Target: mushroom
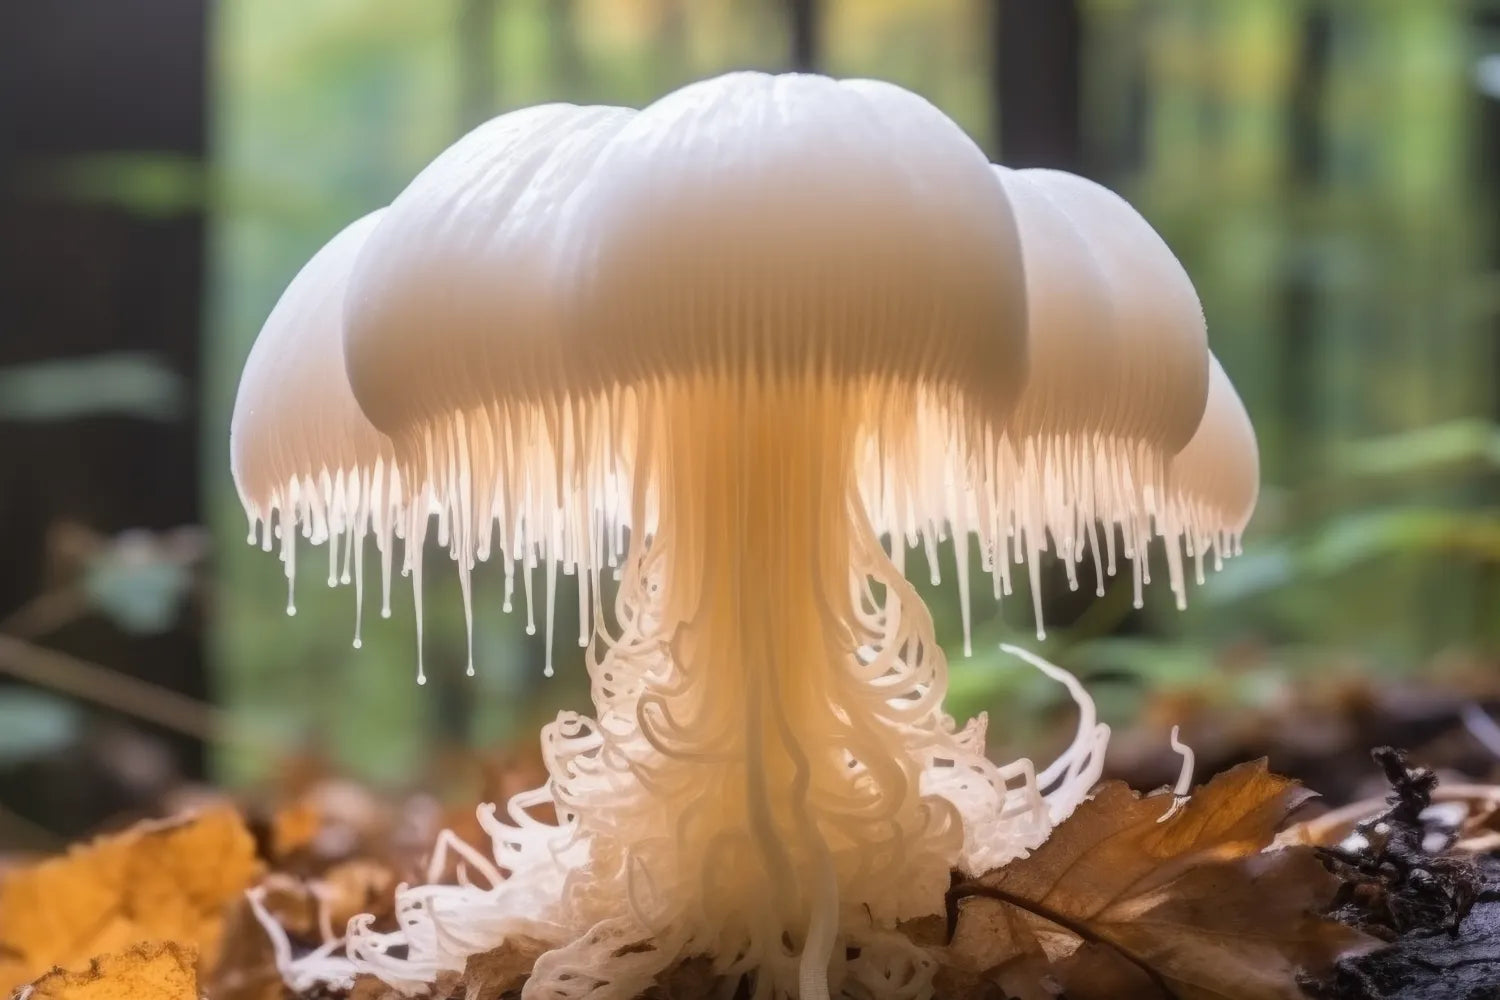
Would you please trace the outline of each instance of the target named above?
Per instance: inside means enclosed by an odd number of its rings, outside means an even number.
[[[447,543],[458,565],[469,635],[469,674],[473,673],[471,569],[495,551],[505,567],[507,611],[517,563],[522,567],[529,632],[535,631],[532,571],[540,565],[546,573],[546,630],[549,676],[557,569],[584,570],[579,621],[592,622],[589,601],[598,591],[593,495],[606,496],[605,511],[619,506],[609,486],[569,481],[584,436],[600,429],[563,422],[585,414],[563,413],[564,392],[540,399],[549,383],[562,391],[571,372],[591,362],[568,349],[558,312],[567,292],[561,262],[551,250],[562,206],[604,142],[634,114],[629,109],[551,104],[517,110],[481,124],[438,156],[396,198],[359,260],[346,297],[346,366],[349,384],[371,422],[393,439],[404,478],[435,501],[440,543]],[[426,682],[421,656],[423,551],[432,505],[407,507],[405,571],[412,575],[418,636],[418,682]]]
[[[372,528],[379,541],[382,560],[382,615],[390,616],[389,589],[392,550],[391,535],[403,507],[401,485],[390,442],[371,425],[352,395],[343,369],[343,295],[357,254],[382,217],[382,209],[351,223],[317,252],[293,279],[268,317],[251,350],[242,373],[231,421],[231,473],[250,522],[250,540],[269,551],[277,538],[288,584],[288,614],[295,613],[296,540],[299,532],[316,544],[329,542],[329,585],[354,580],[356,588],[355,648],[359,647],[363,604],[363,540]]]
[[[1122,529],[1126,556],[1132,559],[1137,607],[1149,575],[1146,550],[1153,531],[1174,533],[1166,545],[1173,589],[1182,596],[1177,529],[1161,499],[1171,494],[1169,464],[1197,429],[1209,390],[1206,326],[1193,284],[1170,249],[1133,207],[1108,189],[1071,173],[1038,169],[1015,171],[995,168],[1016,209],[1025,255],[1032,366],[1025,393],[1007,428],[999,473],[1012,492],[999,511],[1008,520],[992,527],[995,547],[1003,548],[1007,528],[1026,553],[1039,636],[1042,632],[1037,553],[1047,548],[1049,535],[1076,588],[1075,565],[1087,547],[1093,554],[1098,593],[1102,595],[1104,575],[1115,573],[1115,525]],[[1097,528],[1105,526],[1103,566]]]
[[[1259,491],[1259,459],[1255,431],[1244,406],[1217,358],[1211,356],[1208,400],[1200,424],[1186,447],[1175,458],[1172,467],[1172,498],[1169,511],[1169,531],[1187,538],[1200,585],[1203,581],[1205,556],[1212,554],[1216,570],[1224,557],[1239,553],[1242,534],[1254,510]]]
[[[453,967],[512,932],[544,936],[560,946],[527,988],[542,993],[552,966],[596,969],[600,996],[634,996],[647,964],[659,968],[682,950],[713,955],[724,973],[755,970],[761,992],[826,996],[830,974],[900,983],[930,975],[929,962],[892,931],[898,920],[938,911],[954,863],[986,868],[1035,847],[1049,827],[1028,761],[1003,770],[983,757],[982,722],[960,730],[941,708],[947,669],[926,611],[881,541],[891,527],[867,510],[859,487],[870,467],[887,497],[906,494],[919,469],[983,490],[986,460],[1026,378],[1023,274],[1010,207],[980,150],[931,104],[887,83],[742,73],[689,86],[638,112],[554,107],[510,114],[445,153],[396,199],[359,259],[348,296],[345,347],[350,383],[366,414],[393,440],[402,472],[444,509],[461,574],[491,550],[510,563],[547,566],[549,632],[554,565],[578,574],[593,631],[588,656],[597,721],[566,714],[542,734],[562,830],[541,829],[513,802],[513,826],[491,821],[505,883],[460,894],[421,888],[406,896],[406,959],[390,958],[393,942],[362,934],[352,945],[395,978]],[[598,607],[599,575],[624,544],[613,614]],[[416,558],[427,512],[412,509],[407,561]],[[582,854],[574,867],[557,863],[560,842]],[[642,948],[631,964],[610,959],[628,944]]]
[[[1043,661],[1023,657],[1068,686],[1082,710],[1075,743],[1039,776],[1028,759],[999,767],[985,757],[985,716],[961,727],[942,710],[948,670],[928,612],[904,573],[907,547],[954,539],[963,602],[970,533],[1002,586],[1012,543],[1034,564],[1049,535],[1070,563],[1094,518],[1120,524],[1139,563],[1151,530],[1204,532],[1208,507],[1171,494],[1168,464],[1198,427],[1209,382],[1202,318],[1187,278],[1144,220],[1102,187],[1050,171],[998,176],[956,124],[919,97],[886,83],[739,72],[683,88],[640,111],[551,105],[501,115],[445,150],[392,204],[359,251],[344,303],[343,361],[354,400],[388,443],[413,502],[399,509],[406,564],[420,595],[422,550],[432,512],[458,569],[472,635],[471,571],[491,555],[504,563],[506,606],[519,571],[533,629],[532,571],[543,568],[549,658],[557,571],[576,575],[595,719],[565,711],[541,733],[549,783],[479,813],[492,853],[443,837],[425,883],[398,892],[398,931],[350,923],[348,960],[401,989],[416,990],[478,953],[523,936],[545,944],[524,996],[632,999],[682,955],[706,955],[722,976],[754,975],[756,996],[821,1000],[840,988],[891,1000],[930,995],[934,960],[897,929],[901,921],[940,912],[952,869],[981,873],[1033,850],[1093,786],[1107,735],[1080,684]],[[455,856],[461,884],[438,884]],[[556,825],[532,814],[555,805]]]

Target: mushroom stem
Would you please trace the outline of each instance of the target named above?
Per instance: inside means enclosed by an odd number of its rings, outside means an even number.
[[[965,816],[999,816],[1011,791],[969,730],[959,733],[941,708],[948,673],[929,616],[864,515],[856,457],[878,431],[858,414],[898,413],[899,389],[876,381],[852,384],[811,374],[770,378],[699,376],[660,384],[638,403],[636,494],[630,523],[655,527],[633,534],[616,603],[617,628],[596,643],[589,657],[598,727],[552,727],[548,735],[555,801],[590,847],[593,864],[578,873],[571,899],[584,901],[588,921],[608,918],[600,876],[612,869],[626,885],[631,909],[653,927],[681,927],[706,953],[747,958],[765,988],[818,998],[842,972],[841,927],[891,928],[900,919],[938,911],[953,867],[965,861]],[[1012,857],[1046,834],[1045,815],[1014,824],[1028,842],[1012,848]],[[670,835],[641,840],[640,831],[666,829]]]

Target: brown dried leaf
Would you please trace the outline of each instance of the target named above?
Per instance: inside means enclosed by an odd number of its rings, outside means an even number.
[[[269,836],[271,857],[277,860],[285,859],[298,852],[310,850],[323,827],[323,817],[314,802],[306,798],[300,798],[277,810],[271,817]]]
[[[216,960],[222,933],[225,907],[251,884],[257,869],[253,840],[235,811],[216,808],[189,819],[143,824],[72,850],[66,855],[7,873],[0,882],[0,990],[12,989],[55,966],[77,969],[98,955],[123,952],[142,941],[167,941],[198,950],[207,968]]]
[[[465,1000],[495,1000],[518,989],[530,975],[537,958],[549,948],[544,942],[519,935],[497,948],[470,957],[467,961],[463,977]]]
[[[26,995],[29,1000],[197,1000],[199,995],[196,969],[198,957],[194,947],[171,942],[140,943],[125,951],[96,957],[84,971],[55,970],[36,981]]]
[[[961,900],[951,956],[973,969],[1000,972],[1043,953],[1051,964],[1051,977],[1078,996],[1141,996],[1140,982],[1149,981],[1158,994],[1188,1000],[1289,1000],[1303,996],[1295,983],[1300,969],[1321,970],[1364,938],[1321,916],[1337,885],[1309,850],[1298,848],[1262,853],[1288,815],[1312,795],[1293,781],[1270,774],[1262,760],[1230,769],[1199,789],[1181,810],[1163,821],[1170,799],[1139,796],[1119,781],[1106,784],[1028,858],[1013,862],[954,890]],[[1118,982],[1080,950],[1085,944],[1114,953],[1138,982]]]
[[[375,977],[367,975],[357,977],[347,1000],[404,1000],[397,992]]]
[[[657,976],[657,984],[646,993],[642,1000],[701,1000],[708,997],[723,997],[731,994],[732,983],[726,983],[725,978],[715,973],[710,960],[702,956],[693,956],[682,961]]]
[[[284,1000],[287,994],[277,967],[272,942],[260,925],[247,901],[242,898],[231,910],[224,927],[223,942],[216,965],[205,969],[205,996],[210,1000]]]

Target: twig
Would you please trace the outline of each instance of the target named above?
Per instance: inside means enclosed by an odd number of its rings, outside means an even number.
[[[258,745],[265,741],[250,738],[240,727],[234,725],[229,714],[219,708],[151,683],[67,654],[43,648],[13,637],[0,634],[0,673],[104,707],[207,742],[246,742]]]
[[[0,634],[7,634],[28,640],[54,632],[79,618],[88,605],[76,588],[66,587],[45,592],[33,598],[0,621]]]
[[[1359,800],[1289,827],[1276,837],[1275,845],[1305,844],[1322,845],[1333,832],[1379,814],[1388,807],[1385,796]],[[1500,803],[1500,785],[1468,784],[1440,785],[1432,792],[1433,803],[1478,800]]]

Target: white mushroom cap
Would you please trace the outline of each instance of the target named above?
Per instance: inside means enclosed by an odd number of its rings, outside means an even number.
[[[351,223],[312,257],[291,282],[268,317],[251,350],[243,371],[230,426],[231,472],[251,523],[252,543],[259,527],[262,546],[271,548],[274,518],[289,581],[295,575],[295,540],[299,531],[315,543],[330,540],[330,584],[338,579],[338,540],[345,537],[343,580],[348,581],[350,557],[360,562],[364,532],[373,528],[382,541],[388,567],[393,518],[401,506],[401,491],[391,442],[370,424],[351,392],[345,372],[342,335],[344,294],[355,259],[383,215],[382,209]]]
[[[1253,512],[1259,493],[1259,456],[1256,436],[1246,409],[1217,358],[1211,356],[1209,398],[1203,417],[1191,441],[1174,459],[1171,471],[1171,495],[1175,517],[1200,560],[1211,550],[1216,563],[1225,556],[1238,553],[1240,538]]]
[[[748,387],[779,378],[828,380],[866,429],[880,474],[871,516],[886,530],[911,521],[890,512],[919,506],[910,494],[983,471],[971,457],[989,447],[1025,380],[1024,282],[1011,210],[981,151],[946,116],[915,95],[885,83],[737,72],[683,88],[641,111],[554,105],[514,112],[482,126],[438,157],[395,201],[360,259],[351,283],[345,344],[351,385],[372,422],[391,435],[412,488],[431,491],[452,529],[451,548],[465,576],[473,562],[498,549],[507,565],[560,567],[589,579],[620,554],[628,521],[649,534],[656,515],[656,476],[637,454],[645,425],[672,419],[667,399],[684,380],[718,376]],[[414,570],[427,511],[412,509],[407,564]],[[589,583],[580,610],[585,639],[593,621]]]
[[[1009,413],[1025,379],[1024,292],[1015,227],[1004,193],[991,181],[984,155],[954,123],[925,100],[894,85],[874,81],[737,72],[685,87],[646,107],[606,145],[573,216],[571,242],[582,251],[580,307],[573,333],[579,353],[613,379],[640,382],[723,371],[761,379],[793,377],[888,380],[962,396],[965,403],[999,419]]]
[[[558,309],[571,284],[559,271],[556,250],[562,210],[581,177],[593,167],[600,147],[635,114],[628,108],[550,104],[513,111],[481,124],[438,155],[396,198],[360,258],[348,291],[346,345],[349,379],[362,408],[376,425],[395,438],[457,412],[530,396],[589,360],[568,353]]]
[[[1116,327],[1116,302],[1103,249],[1095,248],[1087,222],[1073,219],[1080,209],[1070,187],[1050,182],[1049,171],[1013,170],[996,164],[994,170],[1012,206],[1023,251],[1030,364],[1027,384],[1006,426],[1006,435],[1012,442],[1082,440],[1111,430],[1112,415],[1123,405],[1113,398],[1122,391],[1117,383],[1125,343]]]
[[[470,665],[472,674],[472,610],[469,581],[472,565],[497,547],[505,564],[507,610],[517,561],[526,567],[528,630],[535,630],[530,567],[546,564],[549,653],[556,562],[578,567],[593,543],[591,498],[560,472],[573,451],[565,442],[560,410],[536,405],[557,400],[547,387],[566,387],[575,370],[591,363],[568,348],[562,307],[574,285],[558,250],[563,210],[582,176],[593,167],[599,147],[635,113],[629,109],[551,104],[510,112],[480,125],[440,154],[397,196],[361,254],[347,294],[344,345],[349,382],[367,416],[393,439],[403,476],[425,501],[407,508],[406,568],[413,578],[420,649],[422,548],[431,510],[439,514],[439,540],[448,543],[459,567],[470,628]],[[585,603],[597,590],[597,581],[580,589]],[[580,608],[585,636],[592,620],[587,607]]]
[[[1208,391],[1207,332],[1202,307],[1189,276],[1168,246],[1143,217],[1119,195],[1090,180],[1062,171],[1036,169],[1017,172],[1046,193],[1065,214],[1090,248],[1104,275],[1114,315],[1118,363],[1109,400],[1105,401],[1105,434],[1122,440],[1145,442],[1169,457],[1182,449],[1192,436],[1203,413]]]
[[[1008,535],[1027,561],[1040,635],[1039,553],[1051,547],[1065,564],[1073,587],[1078,585],[1077,565],[1090,551],[1100,594],[1105,574],[1115,572],[1115,527],[1122,530],[1138,593],[1149,577],[1145,548],[1165,513],[1156,499],[1166,490],[1167,461],[1185,444],[1202,413],[1207,390],[1207,341],[1202,310],[1189,277],[1168,247],[1139,213],[1113,192],[1076,175],[1050,170],[1011,171],[999,166],[995,171],[1016,209],[1026,271],[1031,375],[1006,432],[1007,444],[999,457],[999,475],[1008,492],[995,509],[988,547],[1002,548]],[[1008,590],[1008,567],[997,557],[1000,589]],[[1176,561],[1169,562],[1174,588],[1181,582]]]

